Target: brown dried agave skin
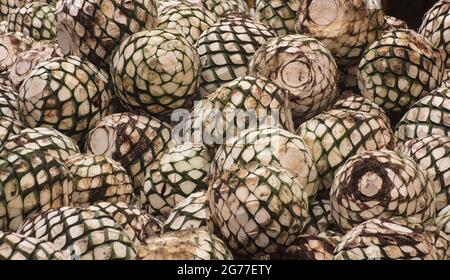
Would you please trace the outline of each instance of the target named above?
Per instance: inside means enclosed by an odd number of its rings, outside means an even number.
[[[78,154],[66,159],[65,164],[71,173],[74,179],[74,191],[72,195],[72,201],[74,206],[79,207],[87,207],[95,203],[103,201],[116,203],[121,202],[131,204],[133,200],[133,187],[131,183],[131,179],[128,175],[123,167],[117,162],[107,157],[99,155],[90,155]]]
[[[209,211],[208,219],[219,232],[221,237],[233,253],[242,257],[255,256],[263,254],[274,253],[290,245],[302,231],[308,216],[308,196],[294,174],[286,170],[273,167],[256,165],[239,168],[235,166],[228,172],[219,172],[212,175],[207,195]]]
[[[19,32],[8,32],[0,35],[0,72],[9,70],[19,55],[28,49],[33,45],[34,41],[32,38]]]
[[[295,239],[295,240],[290,246],[285,249],[275,253],[264,256],[260,259],[265,260],[332,260],[334,251],[340,240],[340,236],[327,236],[322,234],[320,235],[301,235]]]
[[[133,243],[136,248],[142,244],[146,239],[155,236],[159,236],[163,230],[163,223],[150,215],[146,214],[141,210],[122,202],[117,203],[101,202],[86,209],[93,211],[102,211],[106,213],[118,223]]]
[[[156,27],[158,14],[155,0],[83,0],[79,1],[67,0],[62,0],[57,3],[56,10],[58,39],[61,49],[66,55],[71,54],[86,58],[95,65],[103,69],[108,70],[110,66],[112,51],[126,38],[130,35],[143,30],[150,30]]]
[[[12,151],[4,151],[0,155],[0,230],[5,231],[11,230],[16,231],[25,219],[38,212],[72,205],[71,198],[73,191],[73,179],[69,171],[63,163],[57,159],[42,151],[23,148]]]
[[[265,24],[271,28],[276,32],[277,36],[283,36],[291,34],[295,34],[295,23],[297,10],[298,10],[302,1],[298,0],[289,0],[285,1],[271,0],[256,0],[255,19]]]
[[[88,154],[103,155],[120,162],[132,179],[135,194],[138,195],[143,183],[145,170],[154,161],[158,159],[162,151],[176,145],[171,139],[171,127],[155,118],[131,113],[120,113],[111,115],[104,118],[98,122],[95,128],[90,131],[86,141],[85,149]]]
[[[330,192],[331,212],[334,219],[341,229],[346,231],[363,222],[375,218],[388,219],[392,217],[414,217],[426,224],[433,223],[436,214],[435,191],[434,183],[414,160],[396,152],[387,150],[362,152],[350,158],[337,172]]]
[[[384,19],[384,23],[383,28],[384,32],[387,32],[399,29],[409,29],[409,28],[406,22],[397,18],[390,16],[385,16]]]
[[[21,32],[25,35],[29,36],[36,40],[50,40],[56,38],[56,21],[55,8],[53,5],[39,2],[30,2],[32,3],[27,3],[11,12],[8,17],[8,30]]]
[[[324,44],[334,56],[338,65],[346,66],[358,63],[366,48],[381,34],[384,21],[384,13],[377,1],[355,0],[350,1],[346,0],[328,0],[324,1],[318,0],[301,1],[300,6],[297,12],[296,26],[295,26],[297,33],[308,35],[316,38]]]
[[[75,141],[71,138],[61,133],[57,130],[53,128],[39,127],[34,128],[29,128],[21,130],[17,135],[10,136],[3,146],[0,146],[0,150],[5,151],[12,151],[23,148],[43,151],[64,162],[66,160],[71,156],[80,153],[80,151]]]
[[[207,9],[199,6],[184,4],[168,7],[164,12],[159,14],[159,16],[157,28],[164,29],[176,29],[183,33],[188,42],[195,45],[201,34],[217,22],[217,17]]]
[[[223,85],[238,78],[247,74],[249,61],[251,61],[255,53],[267,40],[276,36],[272,30],[263,24],[249,18],[237,15],[231,15],[224,18],[202,33],[196,45],[202,66],[201,81],[200,86],[198,90],[202,97],[206,97]]]
[[[172,29],[154,29],[136,33],[127,38],[113,55],[112,64],[112,79],[117,94],[125,107],[131,110],[139,110],[162,118],[169,115],[175,110],[181,108],[190,108],[192,100],[195,96],[199,82],[201,69],[200,59],[196,50],[184,37],[179,31]]]
[[[222,240],[207,231],[206,228],[199,228],[166,233],[160,236],[147,239],[145,245],[139,247],[137,251],[138,251],[137,259],[146,260],[232,260],[233,256],[225,245]]]
[[[277,128],[260,128],[243,131],[241,135],[230,140],[218,150],[212,162],[211,167],[210,174],[229,172],[236,165],[243,168],[249,164],[257,163],[264,166],[268,166],[285,169],[293,173],[304,188],[309,197],[313,198],[316,194],[320,183],[317,173],[317,170],[310,151],[303,139],[287,131]]]
[[[10,70],[9,77],[15,89],[19,90],[22,83],[28,76],[36,65],[41,62],[49,60],[55,57],[62,57],[63,55],[60,49],[58,44],[55,40],[51,41],[46,40],[37,42],[28,50],[22,53],[15,61]]]
[[[164,223],[164,232],[177,231],[191,229],[196,229],[204,226],[208,226],[207,221],[207,211],[206,190],[194,193],[193,193],[179,203],[171,210],[170,214],[167,219]]]
[[[430,40],[431,42],[445,53],[446,53],[445,64],[445,68],[450,68],[450,38],[448,35],[448,24],[446,23],[448,20],[450,8],[450,3],[445,0],[441,0],[436,2],[432,8],[426,13],[422,21],[422,24],[419,29],[419,33]]]
[[[395,134],[399,141],[400,142],[424,137],[430,135],[450,136],[450,90],[446,88],[440,88],[421,98],[421,99],[412,106],[409,109],[397,125]]]
[[[93,128],[96,122],[110,113],[111,92],[108,86],[108,79],[106,74],[91,63],[74,56],[59,57],[37,64],[24,82],[19,92],[19,109],[28,127],[32,128],[40,126],[53,127],[82,144],[88,131]]]
[[[438,253],[436,248],[424,234],[389,220],[381,219],[372,219],[357,226],[347,233],[334,251],[334,260],[372,260],[376,259],[395,260],[438,260]]]
[[[135,260],[136,252],[130,239],[124,231],[122,227],[111,218],[109,214],[103,211],[95,211],[86,209],[67,207],[63,207],[58,209],[51,209],[31,217],[24,222],[18,230],[17,233],[30,237],[38,238],[44,241],[52,242],[58,250],[69,253],[72,259],[91,260]]]
[[[266,126],[273,127],[279,127],[290,132],[294,132],[294,126],[288,96],[284,90],[265,78],[256,78],[249,76],[242,76],[222,86],[205,98],[195,103],[191,113],[192,137],[202,139],[203,143],[211,150],[217,150],[220,144],[225,142],[230,133],[235,137],[241,129],[249,129]],[[256,123],[252,122],[252,118],[256,118]]]
[[[302,121],[309,119],[325,109],[334,101],[338,93],[337,89],[338,69],[333,57],[323,44],[313,38],[301,35],[289,35],[284,37],[278,37],[267,41],[255,54],[249,66],[249,74],[253,76],[266,78],[272,81],[288,93],[294,120],[297,125]]]
[[[310,151],[318,172],[322,187],[319,191],[326,191],[330,189],[336,172],[349,158],[362,151],[384,149],[394,149],[396,145],[396,140],[393,132],[389,125],[383,117],[366,113],[347,110],[329,110],[301,124],[296,134],[302,138]]]
[[[421,169],[427,172],[429,177],[433,182],[436,189],[436,204],[437,210],[439,210],[450,204],[450,137],[446,136],[431,135],[420,138],[409,140],[402,144],[398,149],[400,153],[415,160],[419,165]]]
[[[160,153],[159,160],[150,165],[145,173],[143,185],[143,191],[141,195],[145,195],[146,199],[145,207],[148,213],[167,218],[174,207],[191,194],[208,188],[208,184],[210,165],[212,158],[205,146],[201,144],[195,144],[187,141],[186,143],[172,147]]]
[[[23,236],[23,235],[15,233],[6,233],[0,231],[0,248],[3,248],[0,252],[0,260],[68,260],[69,256],[67,254],[56,249],[54,245],[50,242],[43,241],[35,238]]]
[[[439,86],[443,80],[444,68],[445,64],[439,50],[433,46],[431,42],[426,39],[412,30],[401,29],[386,33],[369,47],[360,63],[358,76],[359,86],[363,96],[372,100],[379,105],[388,113],[398,120],[401,115],[412,105],[419,99],[428,94]]]

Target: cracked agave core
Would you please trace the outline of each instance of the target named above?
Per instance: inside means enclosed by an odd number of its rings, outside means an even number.
[[[393,151],[385,150],[362,152],[349,159],[336,174],[335,179],[330,191],[331,215],[343,231],[349,230],[361,223],[374,218],[383,218],[387,219],[396,216],[417,218],[420,222],[428,224],[433,222],[436,214],[435,193],[435,188],[433,183],[426,172],[412,159]]]
[[[39,41],[33,44],[31,48],[23,52],[14,62],[14,63],[10,69],[9,77],[15,89],[19,90],[23,82],[28,76],[36,65],[41,62],[49,60],[55,57],[62,57],[63,53],[61,51],[58,44],[55,40],[51,41],[47,40],[42,40],[44,41]]]

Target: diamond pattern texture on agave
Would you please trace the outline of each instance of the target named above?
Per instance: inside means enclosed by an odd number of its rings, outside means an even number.
[[[81,207],[87,207],[92,204],[103,201],[108,202],[123,202],[131,205],[133,198],[133,187],[131,183],[131,179],[122,166],[117,162],[107,157],[99,155],[90,155],[78,154],[66,159],[65,164],[71,173],[74,179],[74,191],[72,195],[72,201],[74,206]]]
[[[210,168],[210,164],[212,159],[206,147],[201,144],[196,144],[189,142],[170,148],[162,152],[158,160],[149,166],[145,173],[143,185],[143,194],[146,198],[145,208],[151,214],[164,216],[164,219],[168,217],[172,208],[186,198],[191,194],[208,188],[208,175]]]
[[[300,6],[301,0],[289,0],[285,1],[271,0],[257,0],[256,2],[255,19],[265,24],[275,31],[278,36],[283,36],[291,34],[295,34],[295,23],[297,11]]]
[[[51,4],[36,2],[30,2],[11,12],[8,17],[8,30],[20,32],[31,37],[36,40],[48,40],[56,38],[56,30],[55,7]]]
[[[450,137],[446,136],[432,135],[428,135],[420,138],[409,140],[401,144],[398,149],[400,153],[415,160],[419,164],[420,168],[428,173],[428,175],[433,182],[436,190],[436,206],[438,211],[450,204],[450,163],[449,159],[450,155]]]
[[[235,166],[228,171],[212,174],[210,186],[207,195],[209,210],[208,220],[218,232],[233,253],[240,256],[245,257],[274,253],[290,245],[303,230],[308,214],[308,197],[303,187],[296,178],[295,174],[282,168],[269,167],[256,164],[252,164],[242,168]]]
[[[182,32],[185,36],[188,42],[195,45],[201,34],[210,27],[217,21],[217,17],[210,11],[200,6],[181,4],[180,5],[172,6],[168,8],[162,13],[159,14],[159,16],[157,28],[166,29],[176,29]]]
[[[123,202],[114,203],[108,202],[101,202],[90,206],[86,209],[93,211],[102,211],[106,213],[118,223],[133,243],[136,248],[142,244],[147,238],[161,235],[163,228],[163,223],[140,209],[129,205]]]
[[[445,63],[446,68],[450,68],[450,39],[448,22],[450,7],[450,3],[445,0],[441,0],[436,2],[434,6],[426,13],[423,19],[422,24],[419,29],[419,33],[430,40],[437,47],[442,50],[442,52],[446,54]]]
[[[450,90],[444,87],[436,90],[425,96],[409,108],[409,109],[397,125],[395,134],[399,141],[400,142],[432,135],[450,136]]]
[[[244,167],[251,163],[257,163],[264,166],[279,167],[291,172],[296,176],[299,182],[304,188],[309,197],[315,197],[320,184],[315,163],[314,163],[312,155],[304,140],[300,137],[289,132],[278,128],[248,129],[238,136],[230,140],[218,150],[212,162],[211,167],[210,174],[214,174],[224,172],[228,172],[235,166]]]
[[[412,30],[401,29],[385,33],[381,38],[370,45],[360,63],[358,76],[359,82],[359,87],[363,96],[373,100],[395,119],[399,119],[397,115],[401,116],[408,108],[421,98],[425,96],[438,87],[439,87],[443,79],[445,64],[440,52],[429,40]]]
[[[169,116],[175,110],[181,108],[190,108],[199,83],[201,66],[197,50],[185,39],[185,35],[174,29],[155,29],[148,31],[138,32],[127,38],[113,55],[111,72],[113,82],[116,92],[124,106],[131,110],[143,111],[149,114],[162,118]]]
[[[396,141],[393,131],[383,117],[366,113],[347,110],[329,110],[301,124],[297,131],[297,135],[301,137],[310,151],[320,177],[322,188],[318,191],[329,190],[333,181],[336,172],[349,158],[362,151],[382,149],[395,149]]]
[[[275,33],[268,27],[261,23],[249,18],[236,15],[231,15],[224,18],[202,33],[196,44],[197,50],[200,57],[202,67],[200,88],[198,90],[202,97],[205,97],[213,92],[226,83],[247,74],[248,69],[248,65],[256,51],[270,38],[275,37]]]
[[[207,206],[206,201],[206,190],[193,193],[179,203],[171,210],[170,214],[167,219],[164,223],[164,232],[177,231],[191,229],[196,229],[208,225],[206,219],[207,212],[206,210]]]
[[[71,198],[73,191],[73,178],[66,166],[60,161],[43,151],[24,148],[20,148],[12,151],[5,151],[0,154],[0,170],[2,170],[0,177],[0,230],[5,231],[16,231],[25,219],[44,210],[58,208],[72,205]]]
[[[29,128],[21,130],[17,135],[11,135],[0,149],[0,150],[11,151],[18,149],[25,148],[36,150],[44,151],[54,157],[64,162],[66,160],[71,156],[80,153],[80,151],[75,141],[71,138],[61,133],[57,130],[53,128],[41,127],[34,128]]]
[[[119,224],[114,221],[109,214],[103,211],[97,211],[85,209],[68,207],[64,207],[57,209],[52,209],[42,212],[27,219],[16,232],[25,236],[37,238],[41,240],[51,242],[55,245],[56,249],[68,253],[72,259],[91,260],[135,260],[136,252],[130,239]]]
[[[73,55],[64,57],[58,57],[42,62],[35,66],[30,74],[24,82],[19,92],[19,109],[28,127],[33,128],[41,126],[53,127],[82,144],[87,133],[94,127],[96,122],[110,113],[111,92],[108,86],[108,78],[105,72],[99,69],[91,63]]]
[[[62,0],[57,3],[56,8],[57,30],[58,41],[64,54],[71,54],[86,58],[95,65],[105,70],[109,70],[109,65],[111,61],[111,55],[114,49],[127,37],[142,30],[150,30],[156,27],[158,14],[155,0],[107,0],[103,1],[99,0]]]
[[[2,249],[0,252],[0,260],[68,260],[69,256],[65,253],[56,249],[54,245],[50,242],[49,242],[15,233],[5,233],[0,231],[0,246]]]

